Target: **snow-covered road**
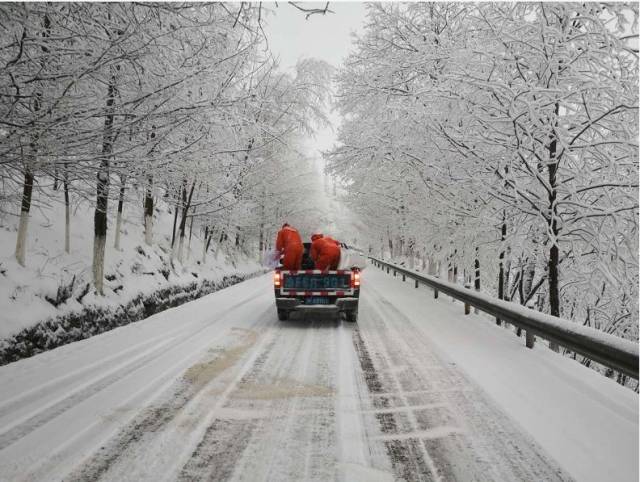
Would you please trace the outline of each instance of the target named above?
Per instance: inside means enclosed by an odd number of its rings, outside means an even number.
[[[359,324],[315,318],[277,322],[270,275],[251,280],[134,324],[0,368],[0,480],[8,480],[273,480],[342,480],[346,481],[423,480],[637,480],[638,418],[637,395],[590,371],[547,350],[526,351],[515,337],[477,316],[461,317],[462,306],[444,297],[434,302],[428,292],[369,268],[364,272]]]

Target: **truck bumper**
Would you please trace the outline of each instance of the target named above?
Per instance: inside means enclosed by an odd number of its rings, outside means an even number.
[[[298,298],[276,298],[276,306],[278,310],[294,311],[325,312],[333,312],[352,311],[357,309],[358,305],[358,298],[341,298],[337,299],[335,304],[324,305],[320,304],[316,305],[303,304]]]

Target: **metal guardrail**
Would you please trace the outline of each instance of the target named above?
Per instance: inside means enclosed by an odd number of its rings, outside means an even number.
[[[639,376],[638,370],[639,356],[638,344],[615,336],[556,317],[510,302],[499,300],[466,287],[441,280],[437,277],[421,274],[373,257],[368,257],[374,265],[395,275],[401,274],[404,282],[407,276],[414,280],[416,289],[421,283],[433,288],[435,299],[442,292],[465,303],[465,314],[469,314],[471,306],[521,328],[526,331],[526,347],[533,348],[536,336],[556,343],[612,369],[617,370],[635,379]]]

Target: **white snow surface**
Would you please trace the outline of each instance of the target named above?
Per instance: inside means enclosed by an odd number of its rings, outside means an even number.
[[[400,277],[391,276],[373,267],[363,274],[363,280],[378,296],[388,298],[415,328],[425,333],[438,349],[477,383],[515,420],[526,430],[566,469],[579,481],[625,480],[638,481],[638,395],[596,372],[539,345],[533,350],[524,348],[524,337],[520,338],[481,315],[463,315],[463,304],[445,295],[434,301],[431,289],[424,287],[415,290],[410,282],[403,283]]]
[[[282,322],[277,321],[270,275],[252,279],[141,321],[0,368],[0,480],[257,480],[533,480],[638,481],[638,395],[597,373],[546,349],[527,350],[522,339],[476,315],[463,316],[463,306],[443,296],[435,302],[428,288],[418,288],[371,267],[363,272],[358,324],[314,316]]]

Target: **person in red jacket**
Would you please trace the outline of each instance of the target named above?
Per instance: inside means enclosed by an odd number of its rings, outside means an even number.
[[[311,238],[312,242],[310,250],[310,256],[314,263],[316,269],[323,270],[336,270],[338,266],[340,258],[340,248],[337,242],[331,238],[327,237],[325,238],[321,233],[315,233]]]
[[[287,223],[284,223],[281,230],[278,233],[276,243],[276,249],[282,256],[283,254],[282,265],[285,270],[300,270],[301,266],[304,248],[300,235],[297,230],[292,227]]]

